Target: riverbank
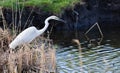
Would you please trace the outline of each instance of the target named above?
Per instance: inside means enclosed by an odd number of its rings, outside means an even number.
[[[19,8],[22,8],[30,6],[31,7],[38,7],[42,10],[44,11],[48,11],[54,13],[59,13],[64,9],[67,7],[71,7],[75,5],[73,4],[80,2],[79,0],[2,0],[4,1],[0,1],[0,6],[14,9],[16,10],[17,8],[19,11]]]
[[[8,8],[3,8],[3,14],[7,23],[8,27],[12,28],[13,23],[17,28],[24,29],[30,26],[34,26],[38,28],[39,29],[41,29],[45,24],[44,25],[44,20],[51,15],[56,15],[61,18],[65,20],[67,22],[65,23],[66,24],[55,21],[50,21],[50,25],[48,29],[49,30],[53,27],[54,30],[52,31],[75,31],[73,30],[87,31],[94,23],[98,22],[102,30],[103,29],[110,29],[114,27],[114,29],[119,28],[120,28],[120,17],[119,12],[120,7],[119,4],[119,0],[115,1],[112,0],[111,2],[95,0],[95,2],[86,0],[86,1],[83,0],[83,2],[77,3],[72,6],[66,7],[61,9],[60,13],[55,13],[50,11],[48,11],[53,9],[48,8],[49,10],[44,10],[37,6],[27,6],[22,9],[23,10],[17,11],[13,11],[12,9]],[[55,10],[59,9],[59,7],[58,7],[56,8],[52,10]],[[54,26],[52,25],[56,24],[58,25]],[[3,25],[1,21],[1,26]],[[57,3],[61,3],[63,2],[59,2]],[[43,5],[43,7],[47,7],[45,6]],[[114,5],[111,5],[112,4]],[[1,20],[2,22],[2,19]]]

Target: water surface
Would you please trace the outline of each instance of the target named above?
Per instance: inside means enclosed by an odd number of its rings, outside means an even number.
[[[109,32],[104,32],[104,38],[102,42],[101,41],[101,45],[97,45],[96,43],[93,43],[94,46],[88,46],[91,44],[83,37],[85,36],[81,35],[83,33],[78,33],[76,37],[75,33],[71,33],[65,34],[61,33],[57,33],[56,32],[57,36],[53,35],[55,40],[56,40],[55,43],[57,43],[57,57],[56,55],[57,61],[57,68],[59,73],[120,73],[120,36],[119,38],[120,34],[119,31],[113,31]],[[82,45],[82,58],[81,56],[78,48],[76,44],[74,44],[71,42],[73,38],[78,38],[80,41]]]

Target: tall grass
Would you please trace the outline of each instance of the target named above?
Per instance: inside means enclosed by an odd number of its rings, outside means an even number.
[[[22,47],[18,47],[15,51],[13,51],[8,47],[8,43],[9,44],[11,40],[12,42],[13,37],[9,31],[7,29],[5,30],[0,29],[0,71],[1,71],[0,73],[24,73],[22,72],[31,73],[48,73],[52,72],[55,73],[56,68],[55,51],[55,50],[52,45],[48,39],[43,39],[39,38],[38,38],[30,44],[21,46]],[[40,39],[42,43],[38,43],[40,42]],[[46,42],[46,43],[44,42],[45,40]]]

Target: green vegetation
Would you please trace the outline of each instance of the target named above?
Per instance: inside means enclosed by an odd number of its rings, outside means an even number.
[[[65,9],[63,8],[70,6],[72,6],[76,3],[81,1],[79,0],[3,0],[1,1],[0,2],[0,6],[6,7],[10,7],[23,6],[35,6],[39,7],[44,10],[47,11],[51,11],[56,13],[61,11],[61,9]]]

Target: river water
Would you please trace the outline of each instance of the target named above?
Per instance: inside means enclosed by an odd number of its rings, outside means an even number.
[[[57,67],[58,73],[120,73],[120,32],[118,31],[105,31],[107,32],[102,32],[104,33],[104,37],[101,43],[101,45],[97,45],[95,42],[97,41],[94,41],[94,43],[88,43],[88,42],[85,38],[82,32],[77,32],[77,38],[76,36],[76,32],[68,33],[54,33],[56,34],[52,36],[55,41],[53,42],[57,43],[56,45],[57,51],[56,55],[57,63]],[[77,45],[72,42],[72,38],[73,39],[76,38],[79,40],[80,40],[82,47],[82,53],[80,54],[79,50],[77,46]],[[90,38],[94,40],[96,39],[92,38]]]

